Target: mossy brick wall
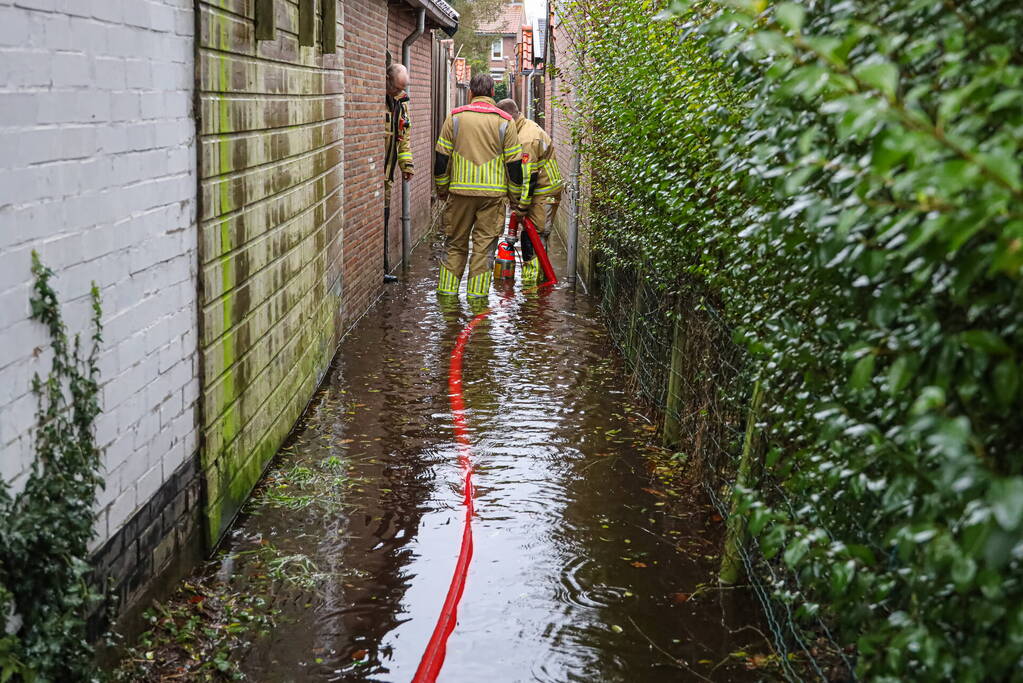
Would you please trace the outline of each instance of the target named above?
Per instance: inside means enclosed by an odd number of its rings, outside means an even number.
[[[207,539],[214,543],[220,538],[305,407],[332,358],[342,327],[342,256],[344,177],[343,58],[345,5],[338,2],[335,46],[324,53],[322,20],[325,2],[273,0],[274,38],[257,41],[255,0],[200,0],[199,6],[200,276],[203,424],[204,442],[202,465],[207,485],[206,512]],[[313,9],[311,46],[300,45],[300,6]]]

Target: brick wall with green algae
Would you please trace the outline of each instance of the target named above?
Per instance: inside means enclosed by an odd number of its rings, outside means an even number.
[[[332,359],[342,327],[341,249],[343,208],[343,54],[341,50],[344,2],[338,5],[337,47],[326,55],[321,44],[323,2],[316,3],[314,46],[299,46],[299,4],[290,0],[277,0],[274,4],[275,38],[256,41],[254,0],[203,0],[199,3],[198,108],[200,144],[200,292],[201,312],[203,468],[206,485],[206,531],[209,544],[218,542],[303,410]]]

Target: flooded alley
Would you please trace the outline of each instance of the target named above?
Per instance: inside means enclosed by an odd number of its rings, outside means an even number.
[[[645,452],[654,435],[651,423],[630,401],[622,373],[591,299],[583,291],[561,286],[550,292],[508,292],[509,300],[476,328],[465,355],[465,402],[475,465],[474,554],[440,681],[671,681],[746,677],[736,653],[751,641],[749,634],[731,635],[746,610],[734,591],[707,590],[689,598],[714,578],[720,521],[703,503],[680,503]],[[448,361],[455,339],[473,315],[465,301],[439,302],[434,292],[436,271],[426,247],[420,247],[414,271],[388,291],[346,338],[328,379],[220,550],[209,577],[237,594],[266,594],[276,625],[231,654],[251,681],[411,681],[435,624],[457,557],[463,526],[462,483],[448,402]]]

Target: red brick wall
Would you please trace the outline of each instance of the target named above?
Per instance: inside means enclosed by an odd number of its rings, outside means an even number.
[[[383,262],[383,112],[385,53],[384,37],[387,29],[387,4],[380,0],[344,0],[344,61],[346,88],[345,117],[345,194],[342,292],[343,326],[350,326],[376,297],[382,284]]]
[[[428,29],[411,47],[410,86],[409,90],[412,124],[412,151],[416,172],[412,182],[411,210],[413,243],[417,242],[430,228],[431,205],[433,144],[432,121],[433,95],[432,68],[433,40],[432,31]],[[388,48],[395,62],[402,62],[402,42],[416,28],[416,12],[406,4],[391,4],[388,13]],[[391,206],[391,217],[389,229],[390,252],[392,265],[399,264],[401,256],[401,190],[400,175],[397,171]]]
[[[552,87],[551,79],[547,79],[547,129],[555,144],[558,163],[567,186],[571,179],[573,151],[571,126],[572,122],[566,112],[574,109],[573,83],[576,78],[577,66],[574,61],[568,27],[556,17],[553,34],[554,63],[557,68],[558,76]],[[565,235],[569,214],[577,211],[579,219],[577,272],[592,287],[594,274],[594,262],[589,225],[589,200],[590,192],[587,169],[584,164],[580,174],[580,190],[579,207],[574,206],[566,187],[555,229]]]

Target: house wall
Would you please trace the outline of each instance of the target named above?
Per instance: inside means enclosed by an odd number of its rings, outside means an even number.
[[[505,72],[510,64],[514,65],[516,38],[515,34],[506,34],[501,36],[503,44],[503,55],[501,59],[491,59],[490,66],[491,71]],[[494,35],[492,39],[497,39],[498,35]]]
[[[90,282],[97,283],[102,299],[104,333],[99,360],[102,412],[95,427],[107,486],[99,494],[93,551],[100,577],[109,577],[121,601],[130,601],[157,577],[182,569],[198,551],[198,364],[196,265],[196,138],[192,110],[194,79],[194,16],[192,0],[106,0],[92,3],[38,0],[0,5],[0,173],[0,477],[16,491],[23,489],[35,456],[33,434],[37,399],[29,391],[32,374],[47,375],[52,359],[44,326],[29,320],[32,250],[57,274],[54,281],[70,332],[88,332]]]
[[[383,226],[384,206],[383,168],[384,142],[383,138],[384,114],[383,106],[387,20],[387,4],[379,0],[345,0],[345,44],[344,59],[346,94],[344,126],[346,131],[344,169],[346,184],[344,222],[345,239],[342,245],[342,264],[345,287],[342,293],[343,320],[346,328],[376,299],[382,288],[383,260]]]
[[[336,40],[323,46],[322,3],[314,3],[312,46],[300,46],[300,9],[295,0],[274,1],[276,31],[272,40],[257,40],[254,3],[249,0],[201,0],[199,23],[200,240],[199,244],[204,447],[202,465],[206,481],[206,530],[211,544],[221,537],[309,401],[334,354],[344,319],[342,261],[344,174],[343,52],[346,6],[338,5]]]
[[[255,0],[104,0],[90,3],[47,0],[0,1],[0,230],[0,453],[0,476],[16,492],[23,488],[35,456],[32,435],[37,404],[29,389],[33,373],[47,374],[52,359],[43,327],[29,320],[32,250],[52,269],[70,331],[88,331],[90,281],[100,286],[105,330],[100,359],[102,410],[96,428],[106,486],[99,494],[93,556],[98,580],[111,578],[122,607],[141,604],[194,565],[221,536],[298,418],[330,363],[341,336],[382,292],[384,56],[412,30],[412,12],[383,0],[316,0],[311,30],[314,45],[299,46],[300,13],[298,0],[274,0],[274,38],[256,40]],[[413,192],[414,236],[421,237],[430,226],[432,36],[429,29],[413,48],[413,150],[419,170]],[[326,45],[323,12],[336,1],[336,36]]]
[[[560,19],[556,19],[552,36],[552,44],[548,49],[553,50],[554,64],[557,70],[557,78],[547,78],[545,97],[547,131],[554,141],[559,166],[567,184],[571,183],[574,149],[572,141],[572,112],[574,108],[573,83],[580,67],[575,58],[575,53],[569,50],[569,29]],[[578,198],[573,198],[570,188],[566,188],[554,228],[562,237],[566,238],[569,216],[574,213],[579,215],[577,265],[577,273],[589,287],[594,285],[595,267],[594,255],[591,245],[591,232],[589,228],[589,200],[590,192],[587,173],[584,167],[580,174],[580,190]]]

